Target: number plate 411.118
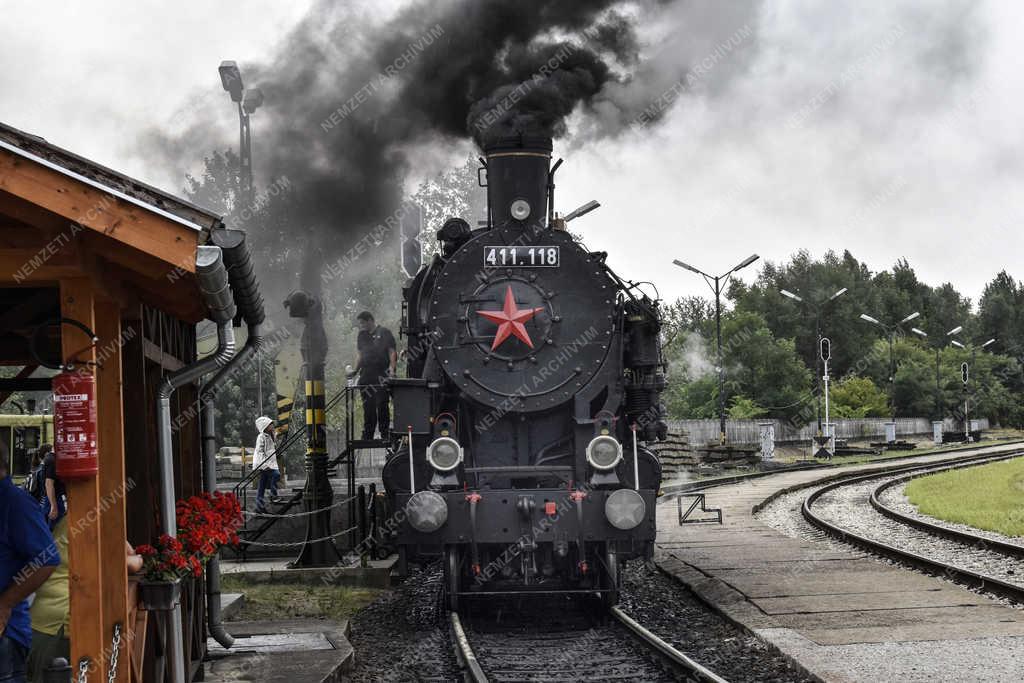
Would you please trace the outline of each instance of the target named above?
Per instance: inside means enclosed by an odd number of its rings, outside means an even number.
[[[484,267],[558,267],[560,263],[560,246],[484,246]]]

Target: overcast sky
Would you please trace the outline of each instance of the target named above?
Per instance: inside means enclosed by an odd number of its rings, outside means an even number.
[[[655,280],[665,298],[707,292],[698,278],[669,264],[676,257],[712,272],[727,270],[752,252],[778,262],[803,247],[815,254],[847,248],[877,271],[905,256],[930,285],[949,281],[976,301],[985,282],[1002,268],[1021,279],[1023,194],[1024,80],[1019,64],[1024,5],[1010,0],[984,2],[888,0],[884,2],[769,2],[730,14],[707,2],[686,3],[647,29],[645,53],[655,63],[685,54],[692,74],[686,89],[666,83],[667,114],[662,121],[594,143],[588,134],[600,121],[573,118],[574,137],[555,145],[566,161],[559,173],[558,200],[563,212],[594,197],[604,206],[573,225],[591,248],[610,251],[610,263],[626,277]],[[272,57],[274,46],[308,9],[311,0],[202,3],[112,0],[93,3],[59,3],[61,9],[41,9],[43,2],[3,0],[0,52],[0,121],[42,136],[59,145],[177,193],[181,192],[180,172],[142,155],[138,141],[150,125],[174,127],[192,107],[222,108],[219,135],[226,147],[237,143],[237,121],[215,71],[221,59],[260,63]],[[714,51],[719,39],[736,34],[728,50]],[[254,152],[259,160],[259,113],[254,120]]]

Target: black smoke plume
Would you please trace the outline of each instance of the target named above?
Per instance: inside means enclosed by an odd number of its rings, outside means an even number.
[[[322,0],[283,41],[273,58],[260,65],[242,64],[246,85],[260,85],[266,102],[253,118],[258,181],[286,176],[294,191],[292,220],[307,237],[305,271],[321,269],[317,259],[331,259],[393,215],[400,205],[411,152],[426,146],[438,149],[470,139],[483,146],[489,138],[515,133],[565,135],[568,116],[587,109],[611,83],[621,90],[629,85],[629,72],[638,60],[637,26],[647,8],[670,4],[623,3],[612,0],[457,0],[445,2],[422,0],[382,20],[346,3]],[[197,121],[182,138],[157,137],[164,155],[172,156],[216,146],[204,121]]]

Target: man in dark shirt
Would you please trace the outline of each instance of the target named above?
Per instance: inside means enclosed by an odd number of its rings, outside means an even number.
[[[42,507],[51,531],[66,511],[66,493],[64,484],[57,476],[55,455],[50,444],[45,444],[39,448],[43,453],[42,470],[43,486]]]
[[[15,486],[8,475],[8,455],[6,447],[0,442],[0,681],[24,683],[27,656],[31,643],[31,624],[27,600],[46,580],[60,563],[60,556],[37,502],[25,491]]]
[[[357,315],[357,325],[360,330],[357,339],[357,364],[352,374],[358,373],[358,384],[363,405],[364,419],[362,439],[371,440],[379,427],[381,438],[387,439],[390,419],[387,390],[380,385],[385,378],[395,373],[397,358],[396,343],[393,335],[387,328],[377,325],[372,314],[366,310]]]

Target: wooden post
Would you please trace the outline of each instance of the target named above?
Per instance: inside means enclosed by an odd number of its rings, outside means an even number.
[[[100,542],[99,505],[99,483],[98,478],[65,481],[68,503],[68,523],[71,667],[75,673],[84,657],[90,664],[90,680],[105,679],[107,671],[106,651],[107,645],[101,626],[104,622],[103,607],[104,597]],[[60,280],[60,304],[62,317],[75,319],[95,331],[95,293],[93,283],[89,278],[80,277]],[[64,325],[61,329],[62,356],[66,359],[77,353],[80,362],[96,361],[95,348],[81,351],[92,343],[86,334],[72,326]],[[98,406],[98,419],[103,421],[104,405]]]
[[[102,616],[102,633],[109,663],[115,625],[120,624],[121,638],[115,682],[125,683],[129,681],[129,660],[131,625],[128,619],[129,607],[127,603],[128,584],[125,557],[127,487],[133,484],[125,480],[123,405],[122,398],[122,349],[123,343],[119,303],[102,300],[96,303],[96,334],[99,339],[97,350],[98,359],[97,380],[99,469],[98,482],[101,507],[99,544],[103,567]]]

